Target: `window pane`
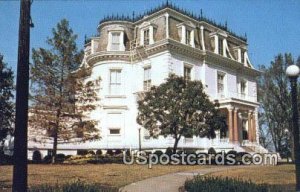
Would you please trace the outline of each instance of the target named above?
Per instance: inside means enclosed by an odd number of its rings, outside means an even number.
[[[184,79],[187,80],[191,80],[191,68],[189,67],[184,67]]]
[[[110,134],[120,134],[120,129],[110,129]]]
[[[191,31],[190,30],[186,30],[186,44],[190,44],[190,35]]]
[[[120,92],[121,86],[121,70],[111,70],[110,73],[110,94],[116,95],[120,94],[121,90]]]
[[[119,44],[120,38],[120,33],[112,33],[112,43],[115,44]]]
[[[145,30],[144,31],[144,45],[149,45],[149,29]]]
[[[218,92],[219,93],[223,94],[224,92],[224,76],[226,75],[222,74],[218,74],[217,76],[217,80]]]

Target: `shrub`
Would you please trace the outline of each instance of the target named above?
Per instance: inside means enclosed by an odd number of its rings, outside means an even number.
[[[250,181],[244,181],[237,179],[225,178],[206,176],[196,176],[191,180],[187,180],[185,183],[184,187],[187,192],[204,192],[208,191],[219,192],[235,192],[239,191],[244,192],[258,192],[279,191],[279,189],[277,189],[273,186],[269,186],[265,184],[256,184]]]
[[[41,163],[42,159],[42,155],[41,155],[40,151],[34,151],[33,154],[32,159],[33,163]]]
[[[102,155],[103,154],[102,150],[97,150],[96,153],[96,155]]]
[[[64,162],[64,161],[66,158],[67,157],[63,154],[57,154],[55,158],[56,162],[56,163],[60,163]]]
[[[43,160],[43,163],[51,163],[52,157],[51,155],[46,155]]]
[[[2,154],[0,157],[0,165],[12,165],[13,163],[13,157],[11,156],[7,156],[9,155]]]
[[[90,150],[90,152],[89,150],[87,154],[93,155],[97,155],[96,154],[94,151]]]
[[[153,153],[159,157],[164,153],[160,150],[158,150]]]
[[[87,184],[83,182],[79,181],[76,181],[74,182],[61,185],[56,184],[55,186],[48,185],[44,185],[33,187],[29,189],[29,192],[115,192],[119,191],[115,188],[109,187],[107,187],[95,184]]]
[[[118,149],[116,150],[115,151],[115,155],[117,155],[122,154],[122,150]]]
[[[108,149],[106,154],[112,156],[114,155],[114,152],[110,149]]]
[[[208,154],[216,154],[216,150],[212,147],[208,149]]]
[[[77,150],[77,155],[83,155],[81,156],[86,155],[88,154],[88,150]]]
[[[174,153],[173,152],[172,148],[168,147],[166,150],[165,155],[166,153],[169,157],[170,156]]]

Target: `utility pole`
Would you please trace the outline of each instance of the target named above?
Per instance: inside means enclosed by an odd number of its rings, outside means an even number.
[[[29,81],[29,60],[30,38],[30,28],[31,24],[30,13],[31,0],[21,0],[20,5],[19,33],[18,52],[17,78],[16,89],[16,118],[15,122],[14,143],[14,152],[13,159],[14,157],[13,178],[13,192],[27,192],[27,173],[28,175],[27,166],[27,137],[28,105]]]

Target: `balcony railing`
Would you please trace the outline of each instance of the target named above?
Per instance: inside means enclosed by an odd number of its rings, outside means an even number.
[[[218,94],[218,99],[223,100],[221,99],[226,99],[231,98],[244,100],[253,102],[257,102],[257,97],[255,96],[251,96],[244,93],[230,92],[225,93],[227,94]]]

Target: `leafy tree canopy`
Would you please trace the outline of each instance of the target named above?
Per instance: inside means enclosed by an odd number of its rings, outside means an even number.
[[[14,115],[14,105],[12,100],[14,96],[13,94],[14,88],[14,80],[13,71],[7,67],[6,63],[4,63],[3,59],[3,55],[0,54],[0,141],[4,139],[9,131],[12,132],[13,127]]]
[[[171,74],[164,84],[157,86],[153,86],[150,91],[146,92],[143,98],[138,101],[138,107],[139,113],[137,118],[137,122],[149,131],[151,136],[156,137],[160,135],[166,136],[171,135],[175,140],[173,150],[173,152],[176,152],[177,146],[181,136],[190,137],[194,135],[202,137],[215,138],[215,130],[227,128],[225,118],[220,113],[218,109],[218,103],[212,103],[207,95],[204,91],[202,83],[199,81],[190,81],[178,76]]]

